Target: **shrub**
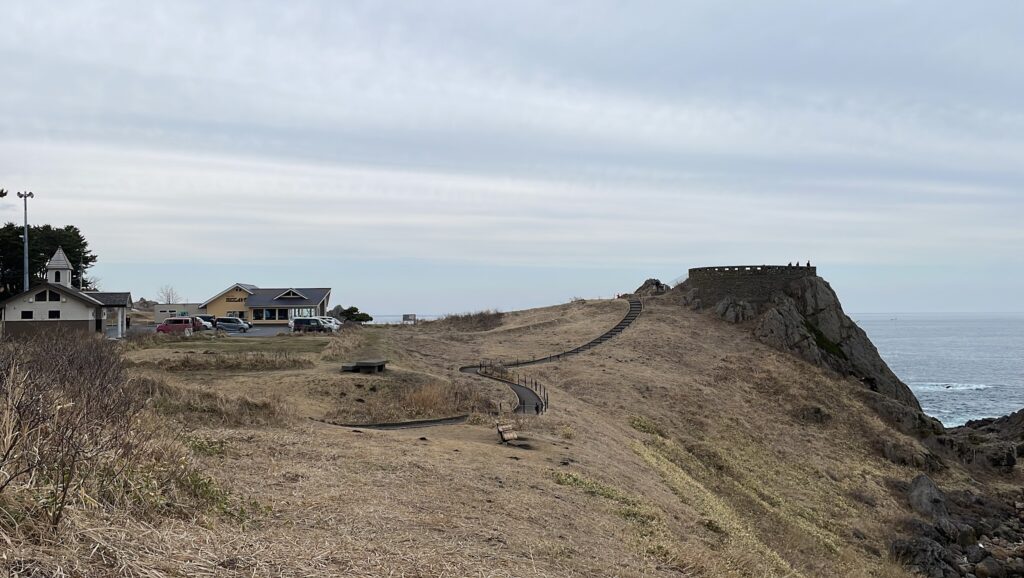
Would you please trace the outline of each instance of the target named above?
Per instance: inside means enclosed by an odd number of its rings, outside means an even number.
[[[31,340],[0,342],[0,538],[11,544],[25,538],[37,543],[50,539],[76,509],[88,507],[118,508],[139,517],[162,514],[191,517],[206,509],[237,518],[248,510],[234,506],[226,491],[194,467],[182,439],[145,408],[151,395],[167,395],[153,379],[131,377],[125,370],[118,344],[73,333],[50,333]],[[221,451],[216,442],[206,440],[190,444],[197,453]]]
[[[808,321],[805,321],[804,325],[808,331],[812,334],[818,347],[833,356],[844,360],[848,358],[845,353],[838,344],[832,341],[817,327]]]
[[[471,313],[453,314],[444,315],[440,320],[428,323],[434,323],[460,331],[472,332],[479,331],[486,331],[494,329],[501,325],[504,315],[502,312],[494,310],[486,310]]]
[[[143,469],[140,459],[150,442],[152,430],[144,426],[142,416],[146,399],[137,382],[128,377],[116,343],[70,333],[53,333],[22,341],[11,341],[0,344],[0,496],[14,488],[30,488],[37,493],[29,517],[44,516],[52,526],[58,525],[68,504],[78,496],[91,494],[113,502],[123,497],[133,484],[126,481],[127,477]]]
[[[576,432],[574,428],[570,425],[567,424],[560,427],[558,431],[560,437],[567,440],[570,440],[576,437]]]

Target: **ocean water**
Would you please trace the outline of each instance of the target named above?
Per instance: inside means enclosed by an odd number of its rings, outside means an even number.
[[[939,419],[946,426],[962,425],[968,420],[1005,415],[1024,408],[1024,313],[941,314],[933,313],[852,314],[851,316],[866,332],[892,370],[913,390],[926,413]]]

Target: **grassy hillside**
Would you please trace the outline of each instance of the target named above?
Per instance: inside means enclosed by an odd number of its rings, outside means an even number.
[[[505,388],[456,371],[482,358],[539,356],[580,345],[615,324],[628,308],[623,300],[578,303],[501,315],[498,324],[478,321],[354,329],[331,338],[291,337],[155,342],[126,353],[134,372],[165,384],[152,404],[160,419],[174,422],[195,463],[233,506],[225,512],[137,519],[81,503],[75,512],[76,527],[92,528],[46,557],[90,575],[321,576],[905,576],[904,571],[886,557],[887,545],[911,515],[899,487],[919,472],[884,459],[881,449],[886,442],[916,449],[918,443],[889,428],[863,404],[861,384],[831,375],[756,342],[742,329],[693,312],[666,297],[648,300],[646,312],[622,336],[576,358],[522,370],[549,386],[552,409],[546,416],[523,418],[524,446],[500,446],[487,410],[512,399]],[[353,422],[452,415],[476,411],[468,424],[392,432],[332,426],[308,418]],[[392,361],[383,377],[339,374],[341,360],[380,355]],[[944,486],[965,488],[978,483],[954,465],[939,477]],[[237,355],[265,355],[259,369],[221,369]],[[39,549],[23,540],[13,556],[34,560]],[[95,555],[96,543],[112,554]]]

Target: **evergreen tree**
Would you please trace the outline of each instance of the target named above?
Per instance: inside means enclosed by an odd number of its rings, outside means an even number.
[[[337,305],[328,312],[328,315],[340,320],[358,323],[363,323],[372,321],[374,319],[368,313],[360,312],[356,306],[345,308],[340,305]]]
[[[88,243],[76,226],[54,227],[50,225],[29,226],[29,260],[30,286],[45,281],[45,264],[53,255],[59,246],[63,249],[73,269],[72,278],[72,285],[77,288],[90,289],[86,272],[98,259],[89,249]],[[0,299],[22,292],[23,287],[23,226],[12,223],[8,223],[0,229]]]

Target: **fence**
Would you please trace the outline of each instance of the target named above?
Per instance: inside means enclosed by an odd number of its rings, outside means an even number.
[[[521,387],[532,391],[539,400],[539,404],[534,403],[532,408],[521,403],[518,410],[521,413],[528,413],[531,409],[538,415],[546,412],[549,406],[549,399],[547,387],[536,379],[511,371],[503,364],[499,362],[481,361],[478,371],[479,374],[515,386]],[[499,402],[499,414],[503,411]]]

